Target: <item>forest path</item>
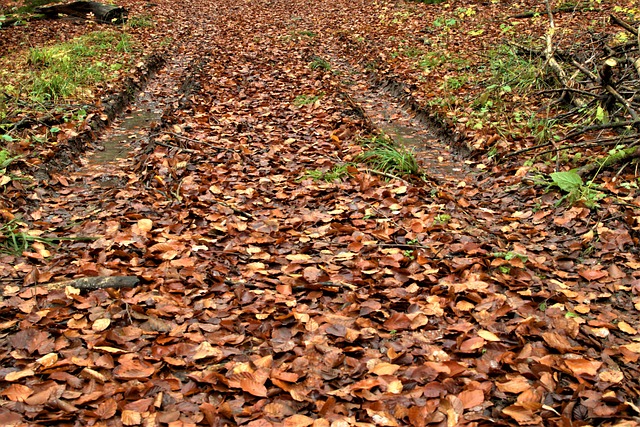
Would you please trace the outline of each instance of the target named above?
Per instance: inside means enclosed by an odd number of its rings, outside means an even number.
[[[32,423],[75,422],[81,424],[253,426],[452,425],[501,422],[510,425],[616,416],[632,418],[637,396],[637,344],[629,339],[634,319],[629,281],[592,282],[581,277],[627,277],[621,269],[638,259],[621,259],[615,249],[631,238],[610,232],[602,223],[591,226],[599,233],[598,249],[615,267],[601,268],[580,241],[568,239],[562,230],[590,212],[581,206],[542,209],[513,177],[487,171],[470,174],[467,164],[395,99],[357,73],[345,82],[347,58],[340,51],[339,36],[349,27],[365,32],[376,22],[379,5],[359,0],[306,2],[298,0],[187,2],[175,3],[175,53],[165,69],[153,78],[131,111],[136,121],[152,109],[151,126],[133,127],[118,121],[105,137],[134,141],[127,158],[104,162],[89,153],[79,170],[60,175],[36,196],[41,207],[30,218],[50,234],[99,237],[92,242],[74,241],[16,266],[16,271],[37,271],[42,279],[105,275],[136,275],[142,283],[131,289],[83,292],[12,287],[4,290],[2,325],[9,337],[2,344],[3,369],[0,384],[11,403],[0,408],[0,417]],[[349,98],[359,104],[373,123],[397,138],[420,140],[426,168],[438,178],[439,185],[385,178],[354,168],[341,181],[313,181],[308,172],[356,162],[363,150],[360,139],[372,135]],[[319,51],[346,63],[341,74],[310,67]],[[164,111],[158,122],[155,109]]]

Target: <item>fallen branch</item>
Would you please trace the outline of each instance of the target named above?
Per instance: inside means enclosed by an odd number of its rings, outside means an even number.
[[[611,22],[625,29],[635,36],[639,36],[639,31],[632,26],[616,16],[612,14],[609,14]]]
[[[640,147],[631,146],[605,158],[602,162],[593,162],[578,169],[577,173],[581,176],[586,176],[590,175],[594,172],[610,167],[616,164],[625,162],[633,159],[640,158]]]
[[[571,132],[565,136],[564,140],[572,138],[588,132],[593,131],[608,129],[612,129],[622,127],[630,127],[640,125],[640,121],[634,120],[629,121],[622,121],[612,122],[604,124],[599,125],[595,125],[584,127],[576,131]]]
[[[578,143],[561,146],[553,149],[543,151],[535,154],[535,156],[540,156],[552,152],[559,151],[563,151],[575,148],[582,148],[599,147],[617,145],[625,143],[637,141],[640,136],[640,134],[634,134],[629,136],[621,137],[615,136],[617,137],[604,138],[596,140],[592,140],[584,141]]]
[[[594,8],[587,3],[584,4],[576,5],[567,5],[556,8],[551,11],[553,13],[581,12],[593,11],[594,13],[601,10]],[[529,11],[510,16],[510,18],[515,19],[522,19],[531,18],[542,14],[544,11]]]
[[[406,183],[410,183],[408,181],[396,175],[395,175],[373,169],[364,168],[366,169],[361,169],[361,171],[368,173],[374,174],[386,177],[391,179],[395,179],[400,180]]]
[[[118,6],[90,1],[78,1],[66,4],[59,4],[34,8],[34,13],[43,14],[49,18],[57,18],[59,14],[67,15],[85,19],[93,19],[98,22],[117,25],[126,22],[128,13],[126,9]]]
[[[137,276],[99,276],[97,277],[88,277],[69,280],[58,282],[54,282],[43,285],[50,290],[63,289],[69,286],[77,289],[90,290],[94,290],[108,288],[113,288],[117,289],[122,288],[129,288],[134,287],[140,282]]]

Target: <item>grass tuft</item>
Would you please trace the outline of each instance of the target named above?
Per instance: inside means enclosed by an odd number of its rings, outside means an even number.
[[[421,169],[413,153],[407,149],[394,143],[387,137],[383,135],[375,137],[365,142],[366,151],[358,156],[357,160],[367,164],[372,168],[381,172],[396,175],[412,175],[421,176]]]

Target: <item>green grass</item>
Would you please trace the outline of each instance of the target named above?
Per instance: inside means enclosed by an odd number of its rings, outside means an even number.
[[[357,161],[365,163],[373,169],[384,173],[396,175],[413,175],[420,176],[422,172],[420,167],[413,153],[405,148],[394,143],[383,135],[375,137],[365,142],[366,150],[357,157]]]
[[[155,24],[153,20],[153,16],[149,14],[142,14],[144,15],[133,16],[129,17],[127,21],[127,25],[132,28],[147,28],[155,26]]]
[[[301,107],[305,105],[309,105],[314,103],[318,101],[323,95],[324,94],[314,95],[303,95],[305,94],[297,96],[294,100],[293,104],[298,107]]]
[[[333,182],[337,180],[342,180],[347,177],[351,175],[347,169],[352,165],[348,164],[338,165],[333,166],[330,170],[326,171],[318,170],[320,169],[306,171],[302,178],[311,178],[317,181]]]
[[[331,64],[327,61],[324,59],[320,57],[314,57],[312,61],[309,66],[310,66],[310,68],[315,70],[320,69],[327,71],[331,70]]]
[[[33,243],[38,242],[51,246],[63,241],[90,241],[96,239],[91,237],[62,237],[46,238],[33,235],[24,229],[27,225],[17,220],[12,220],[0,226],[0,253],[15,255],[20,255],[23,251],[28,251]]]
[[[133,43],[129,35],[111,31],[99,31],[82,36],[67,42],[39,48],[31,48],[26,56],[25,67],[15,76],[3,76],[5,81],[11,80],[18,83],[0,86],[0,92],[5,92],[15,98],[26,93],[29,99],[34,102],[59,101],[63,99],[67,99],[90,90],[96,83],[106,80],[116,71],[122,68],[124,64],[118,61],[109,65],[103,59],[108,52],[112,54],[129,53],[133,47]]]
[[[518,54],[514,48],[509,46],[503,45],[489,52],[489,84],[486,90],[496,89],[504,91],[509,91],[514,90],[519,92],[540,90],[545,87],[540,70],[542,69],[543,63],[542,59],[533,57],[529,58]]]

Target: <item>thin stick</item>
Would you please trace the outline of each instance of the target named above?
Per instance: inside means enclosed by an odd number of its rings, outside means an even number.
[[[370,169],[366,168],[361,171],[365,172],[382,176],[392,179],[398,179],[408,184],[410,183],[406,180],[398,176],[388,173],[372,169]]]

